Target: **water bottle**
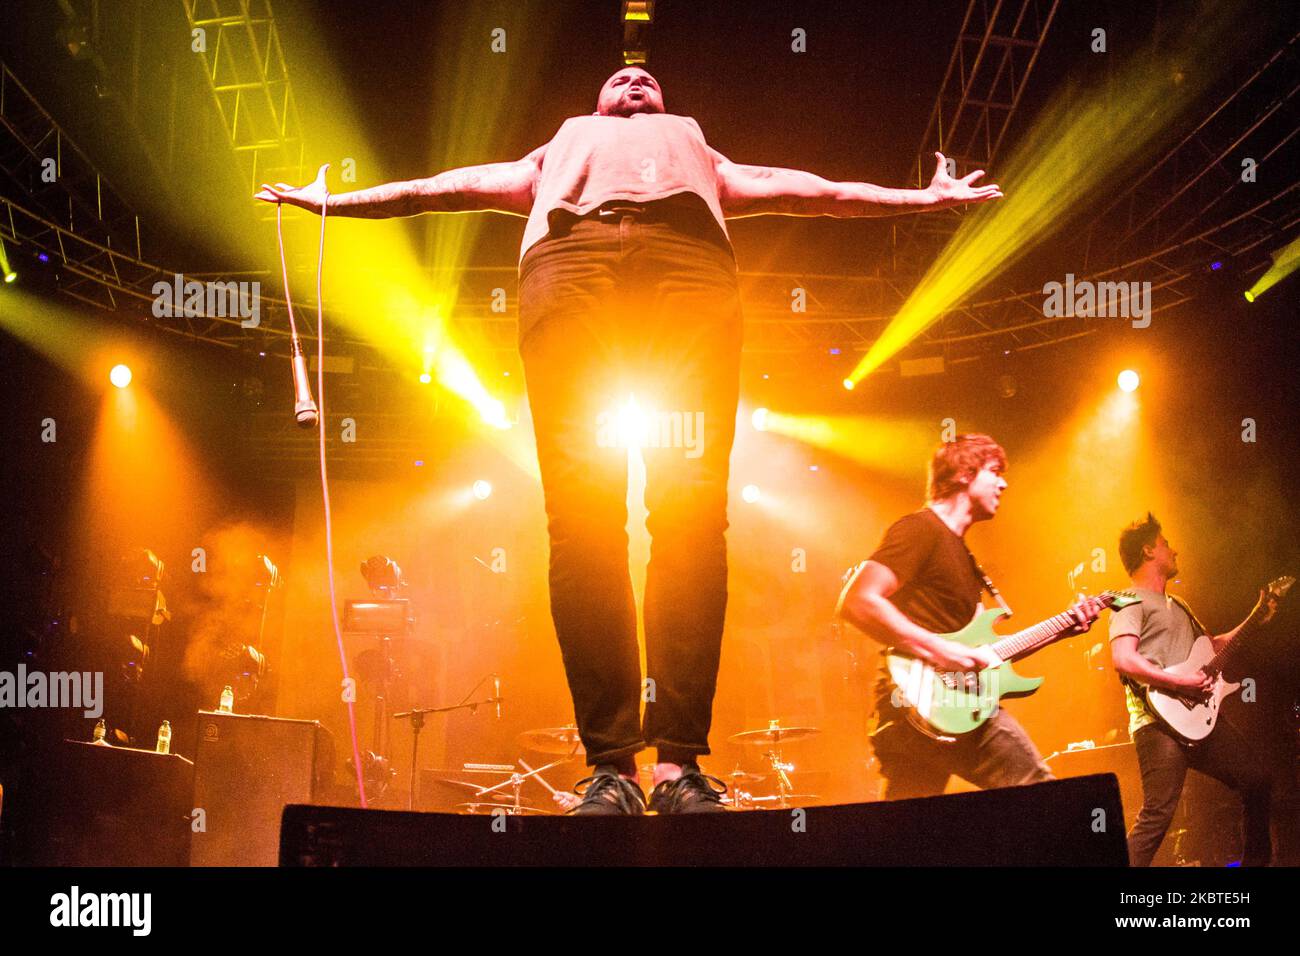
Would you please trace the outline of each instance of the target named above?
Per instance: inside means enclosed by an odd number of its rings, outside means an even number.
[[[222,692],[220,699],[219,712],[226,713],[233,713],[234,695],[231,685],[226,685]]]
[[[108,746],[106,739],[106,724],[105,720],[100,718],[95,726],[93,733],[93,738],[92,742],[96,744]]]
[[[170,750],[170,742],[172,734],[169,721],[164,720],[159,729],[156,747],[156,752],[160,754],[169,754]]]

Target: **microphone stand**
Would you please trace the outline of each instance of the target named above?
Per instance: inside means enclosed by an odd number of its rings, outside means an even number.
[[[414,810],[418,778],[418,756],[419,736],[425,722],[425,715],[447,713],[459,710],[469,710],[474,713],[479,706],[486,705],[499,704],[503,702],[503,697],[495,696],[476,701],[443,707],[427,708],[414,708],[408,711],[393,714],[393,719],[403,719],[410,718],[413,732],[411,784],[408,800],[408,810]]]

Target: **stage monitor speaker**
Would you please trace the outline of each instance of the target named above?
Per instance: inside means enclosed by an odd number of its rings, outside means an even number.
[[[40,832],[44,838],[30,841],[20,861],[28,864],[52,866],[186,866],[189,860],[190,815],[194,765],[181,755],[65,740],[32,777],[34,790],[23,804],[26,813],[19,826]]]
[[[198,712],[193,807],[202,812],[202,827],[192,834],[190,863],[195,866],[275,866],[278,858],[280,816],[286,804],[310,803],[316,793],[316,783],[328,758],[328,738],[318,722],[202,711]]]
[[[1128,864],[1122,808],[1115,776],[1105,774],[1017,787],[912,800],[791,809],[630,818],[608,817],[456,815],[306,806],[286,806],[281,831],[281,866],[502,866],[713,865],[724,866],[1123,866]]]
[[[1118,780],[1122,801],[1126,811],[1126,824],[1131,827],[1142,804],[1143,794],[1135,745],[1131,742],[1114,744],[1063,751],[1052,754],[1044,760],[1058,778],[1070,778],[1095,774],[1112,773]]]

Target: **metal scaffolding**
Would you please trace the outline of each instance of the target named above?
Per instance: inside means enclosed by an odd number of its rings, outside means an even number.
[[[916,156],[916,187],[927,186],[935,165],[934,152],[941,152],[954,163],[958,178],[978,169],[991,170],[1039,56],[1060,0],[970,0]],[[894,270],[903,276],[921,273],[958,229],[964,215],[960,207],[929,215],[912,217],[895,232]]]
[[[1195,128],[1066,241],[1080,243],[1080,280],[1149,280],[1160,294],[1157,312],[1176,308],[1197,293],[1193,282],[1216,257],[1248,272],[1300,226],[1300,185],[1288,170],[1300,167],[1300,137],[1291,119],[1300,89],[1299,34],[1273,51],[1261,50],[1259,67],[1215,106]],[[242,329],[239,317],[152,316],[153,285],[171,279],[174,269],[143,255],[138,218],[8,68],[0,64],[0,171],[7,185],[0,197],[0,236],[8,243],[42,250],[62,264],[60,290],[82,301],[129,315],[196,341],[281,354],[287,351],[283,300],[262,294],[260,328]],[[876,340],[961,219],[957,213],[910,217],[917,229],[901,237],[896,252],[912,264],[871,276],[741,272],[748,352],[775,355],[835,349],[862,353]],[[918,175],[926,175],[925,158],[936,149],[955,157],[961,170],[991,165],[1002,145],[1057,8],[1057,0],[971,0],[918,155]],[[191,27],[208,30],[204,73],[246,181],[301,181],[302,137],[270,5],[259,0],[184,0]],[[951,364],[997,351],[1034,349],[1090,333],[1108,321],[1043,316],[1041,290],[992,289],[946,313],[910,345],[905,355],[941,355]],[[436,277],[440,286],[459,288],[451,335],[478,348],[515,355],[517,332],[514,265],[459,269]],[[331,347],[370,355],[362,330],[367,316],[329,311]],[[1255,159],[1260,175],[1252,184],[1241,177],[1241,157]],[[191,279],[267,279],[266,275],[186,275]],[[497,287],[508,291],[506,312],[491,309]],[[57,176],[43,177],[52,156]]]
[[[303,141],[302,128],[270,0],[184,0],[184,8],[191,31],[202,31],[203,47],[199,52],[215,105],[251,196],[262,182],[303,182]],[[259,204],[258,216],[273,220],[276,211],[272,205]]]
[[[134,278],[124,262],[141,257],[139,219],[81,149],[68,136],[5,64],[0,63],[0,168],[12,187],[24,196],[23,207],[2,198],[7,213],[0,227],[6,240],[15,245],[28,242],[67,264],[76,277],[63,290],[98,305],[116,307],[112,287],[101,284],[96,277],[107,276],[117,285]]]

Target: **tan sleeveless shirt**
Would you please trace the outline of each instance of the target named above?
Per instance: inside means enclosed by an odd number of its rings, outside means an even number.
[[[534,201],[521,244],[520,261],[531,246],[545,237],[551,228],[551,214],[560,208],[578,216],[589,214],[606,201],[618,199],[642,203],[684,193],[694,193],[704,201],[729,240],[719,199],[715,159],[696,120],[675,114],[637,113],[627,117],[593,115],[567,118],[545,150]]]

